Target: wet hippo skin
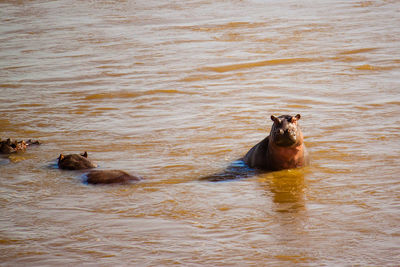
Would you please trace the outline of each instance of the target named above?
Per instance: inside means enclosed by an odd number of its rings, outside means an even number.
[[[124,171],[118,170],[91,170],[87,175],[87,183],[90,184],[125,184],[141,180],[141,178],[136,176],[131,175],[128,173]]]

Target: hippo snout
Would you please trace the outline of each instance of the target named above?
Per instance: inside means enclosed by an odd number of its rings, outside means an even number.
[[[278,133],[281,138],[287,138],[291,140],[296,141],[296,135],[295,131],[291,131],[288,129],[287,129],[284,131],[283,129],[279,129],[279,132]]]
[[[296,133],[297,132],[293,131],[286,130],[284,134],[284,136],[294,142],[296,142]]]
[[[288,129],[284,130],[279,128],[278,133],[275,139],[276,143],[277,144],[281,146],[290,146],[297,142],[297,136],[296,131],[295,131]]]

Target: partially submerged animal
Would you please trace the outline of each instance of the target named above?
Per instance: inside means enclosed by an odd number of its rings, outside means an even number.
[[[85,151],[84,153],[80,154],[73,154],[65,155],[61,154],[58,158],[58,165],[60,169],[75,170],[88,169],[97,167],[97,165],[87,158],[88,156],[87,152]]]
[[[131,175],[125,171],[119,170],[93,170],[86,174],[87,179],[85,180],[89,184],[127,184],[131,182],[141,180],[141,178],[136,176]],[[86,151],[81,154],[72,154],[66,155],[60,154],[58,161],[58,165],[60,169],[75,170],[83,170],[87,169],[96,168],[97,164],[94,163],[88,159],[88,155]]]
[[[40,142],[38,141],[32,141],[30,138],[29,140],[25,142],[24,140],[19,141],[17,140],[12,141],[9,137],[7,140],[3,141],[0,138],[0,154],[8,154],[25,151],[28,146],[35,145],[40,145]]]
[[[87,175],[87,183],[90,184],[125,184],[141,180],[141,178],[136,176],[131,175],[128,173],[124,171],[118,170],[91,170]]]
[[[210,181],[221,181],[244,178],[250,177],[258,173],[268,171],[274,171],[302,167],[308,165],[308,154],[305,146],[303,142],[303,136],[298,123],[301,117],[299,113],[296,116],[284,115],[277,117],[271,115],[271,120],[274,122],[269,135],[249,150],[244,157],[231,163],[225,170],[219,173],[207,176],[200,179]]]
[[[296,116],[284,115],[277,117],[271,115],[271,120],[274,122],[269,135],[264,139],[249,150],[242,160],[250,167],[266,171],[275,171],[293,168],[304,167],[308,162],[308,155],[303,140],[303,136],[298,123],[302,115],[298,114]]]

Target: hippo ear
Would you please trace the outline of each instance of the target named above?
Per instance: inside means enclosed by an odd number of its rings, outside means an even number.
[[[60,161],[64,159],[64,155],[62,154],[60,154],[60,156],[58,158],[59,162]]]
[[[296,116],[291,118],[290,121],[292,123],[296,122],[297,121],[302,117],[300,116],[302,115],[298,114]]]
[[[280,119],[276,117],[273,115],[271,115],[271,120],[275,122],[276,124],[280,124],[281,123]]]
[[[88,154],[86,150],[83,154],[80,154],[84,157],[87,158],[88,156]]]

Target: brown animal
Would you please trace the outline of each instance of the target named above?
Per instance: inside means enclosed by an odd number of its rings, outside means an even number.
[[[72,154],[66,155],[60,154],[60,155],[58,159],[58,165],[60,169],[75,170],[85,169],[96,168],[98,164],[95,164],[87,158],[89,156],[88,155],[86,151],[82,154]]]
[[[40,142],[38,141],[34,141],[30,140],[26,141],[26,142],[22,140],[20,141],[14,140],[13,142],[9,137],[7,140],[3,141],[0,138],[0,154],[8,154],[25,151],[28,146],[35,145],[40,145]]]
[[[136,176],[133,176],[123,171],[119,170],[91,170],[87,175],[87,183],[90,184],[126,184],[134,181],[138,181],[142,179],[141,178]]]
[[[303,142],[303,136],[299,126],[298,122],[301,117],[299,113],[296,116],[284,115],[277,117],[271,116],[272,121],[274,122],[270,132],[271,134],[248,151],[243,160],[249,167],[267,171],[276,171],[286,169],[302,167],[308,164],[308,154],[305,146]]]

